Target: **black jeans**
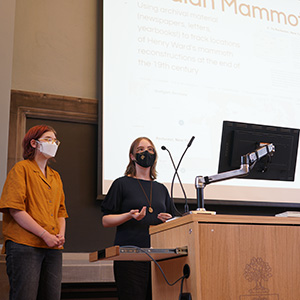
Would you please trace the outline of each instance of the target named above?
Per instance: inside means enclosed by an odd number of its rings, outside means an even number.
[[[11,241],[6,241],[6,263],[10,286],[10,300],[59,300],[61,296],[62,264],[62,251],[53,249],[36,248],[15,243]]]
[[[152,300],[151,279],[151,266],[150,262],[144,262],[120,261],[114,261],[114,273],[118,294],[119,300]]]

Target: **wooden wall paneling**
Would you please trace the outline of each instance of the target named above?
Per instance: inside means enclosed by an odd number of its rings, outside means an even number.
[[[26,117],[34,117],[44,119],[62,120],[76,122],[98,124],[98,101],[94,99],[85,99],[81,98],[52,95],[41,93],[22,91],[12,90],[11,93],[10,118],[9,133],[8,158],[8,172],[16,162],[22,160],[22,140],[26,132]]]

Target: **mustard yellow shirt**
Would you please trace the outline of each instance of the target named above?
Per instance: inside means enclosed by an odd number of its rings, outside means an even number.
[[[34,247],[49,248],[45,242],[39,237],[33,234],[20,226],[9,213],[9,208],[25,211],[40,225],[50,233],[55,234],[59,233],[59,226],[58,217],[66,218],[68,217],[65,205],[65,199],[62,182],[59,173],[47,166],[47,179],[43,174],[35,160],[24,160],[17,163],[8,174],[6,181],[4,185],[0,201],[0,212],[3,212],[3,226],[4,246],[6,240],[11,240],[18,243]],[[5,253],[5,247],[2,248],[2,253]]]

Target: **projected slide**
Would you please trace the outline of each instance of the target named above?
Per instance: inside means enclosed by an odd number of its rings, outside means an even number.
[[[179,172],[189,198],[196,198],[196,193],[194,185],[196,175],[206,176],[216,174],[218,170],[222,125],[224,120],[293,128],[300,128],[300,2],[296,0],[283,1],[275,0],[253,0],[249,1],[227,0],[103,0],[103,159],[103,193],[105,194],[113,180],[123,175],[128,161],[128,153],[131,142],[137,137],[146,136],[153,140],[158,152],[158,181],[165,183],[169,188],[174,172],[173,167],[167,152],[160,149],[164,145],[169,149],[176,164],[191,137],[196,137],[183,160]],[[300,202],[300,190],[299,166],[297,166],[294,182],[234,179],[206,186],[205,199],[295,202]],[[175,186],[175,196],[182,198],[181,188]]]

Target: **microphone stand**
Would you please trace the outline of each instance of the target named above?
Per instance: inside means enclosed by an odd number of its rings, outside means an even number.
[[[194,139],[195,139],[194,135],[189,142],[178,163],[177,167],[176,167],[173,159],[171,154],[169,150],[164,146],[161,147],[162,150],[167,150],[168,153],[172,162],[175,172],[172,179],[171,188],[171,198],[173,203],[174,203],[173,194],[173,188],[176,175],[178,179],[185,199],[185,204],[184,208],[185,214],[188,213],[189,209],[189,208],[185,191],[184,189],[180,178],[178,172],[179,167],[184,156],[189,147],[191,146]]]
[[[187,199],[186,194],[184,189],[176,167],[174,161],[170,152],[165,146],[162,146],[161,149],[167,151],[169,155],[173,166],[175,170],[175,173],[172,180],[171,185],[171,198],[174,206],[177,212],[181,215],[181,214],[177,209],[174,204],[173,193],[173,187],[176,174],[179,181],[181,187],[185,200]]]

